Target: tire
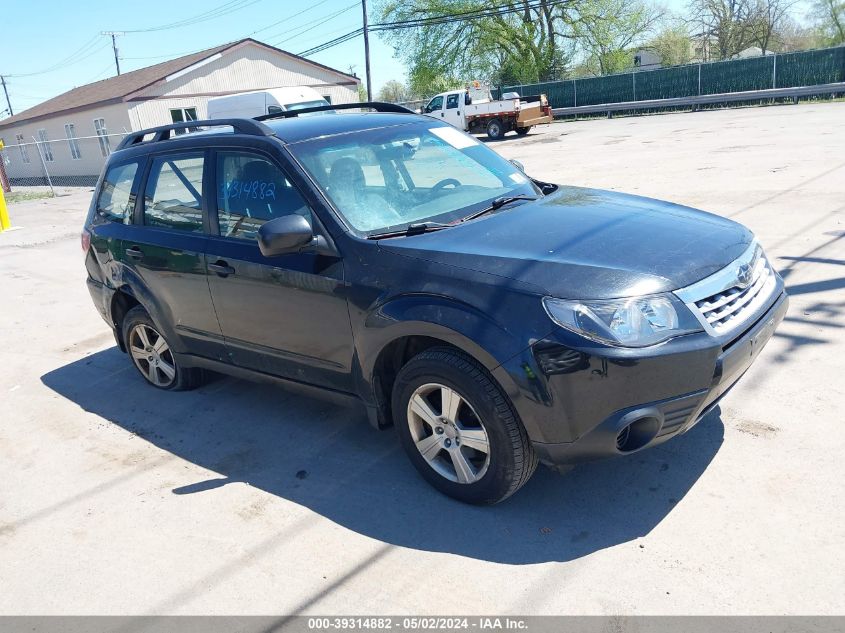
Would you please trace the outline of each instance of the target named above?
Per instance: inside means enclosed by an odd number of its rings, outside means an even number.
[[[201,369],[181,367],[168,343],[143,307],[135,306],[125,314],[122,325],[122,334],[130,360],[147,383],[160,389],[177,391],[193,389],[201,385],[204,380],[204,375]]]
[[[538,460],[525,430],[507,397],[485,369],[470,357],[455,349],[446,347],[433,347],[412,358],[399,372],[393,387],[392,402],[393,419],[402,445],[412,463],[423,477],[440,492],[464,502],[481,505],[494,504],[506,499],[527,482],[536,469]],[[456,394],[461,401],[449,408]],[[486,453],[481,449],[486,441]]]
[[[489,120],[486,130],[489,139],[494,140],[499,140],[504,137],[505,133],[505,129],[502,121],[497,118]]]
[[[528,127],[518,127],[517,126],[516,131],[519,136],[523,136],[527,135],[531,128],[531,126],[526,126]]]

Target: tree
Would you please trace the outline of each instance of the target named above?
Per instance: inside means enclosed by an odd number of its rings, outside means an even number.
[[[691,0],[689,7],[691,17],[690,21],[705,44],[704,49],[708,48],[711,40],[715,43],[718,59],[728,59],[748,47],[756,38],[758,26],[755,0]]]
[[[645,48],[652,50],[659,56],[661,65],[666,66],[685,64],[692,61],[692,46],[688,29],[681,24],[667,26],[646,44]]]
[[[773,41],[779,41],[779,34],[784,30],[790,17],[790,12],[798,0],[758,0],[753,8],[752,19],[754,23],[754,41],[761,49],[763,54],[771,50]]]
[[[817,29],[823,41],[824,45],[832,46],[845,43],[845,0],[816,0],[813,7],[812,14]]]
[[[618,72],[633,66],[633,51],[631,47],[652,31],[663,15],[662,11],[637,0],[595,0],[581,8],[581,19],[575,24],[575,33],[587,55],[595,59],[601,74]]]
[[[412,97],[409,90],[403,83],[396,80],[388,80],[380,90],[378,94],[378,100],[386,102],[395,103],[410,101]]]

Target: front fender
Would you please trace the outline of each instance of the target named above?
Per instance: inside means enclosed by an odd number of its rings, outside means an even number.
[[[523,357],[532,340],[522,338],[523,332],[513,332],[490,316],[465,303],[439,295],[416,294],[397,297],[378,306],[369,313],[364,321],[362,330],[356,334],[356,344],[363,383],[361,393],[374,394],[374,373],[381,350],[402,337],[421,336],[438,339],[452,345],[470,355],[488,370],[519,412],[524,395],[510,369],[506,369],[505,364],[514,357]],[[530,417],[523,416],[523,422],[530,437],[536,437],[538,431]],[[378,405],[373,397],[372,405]]]

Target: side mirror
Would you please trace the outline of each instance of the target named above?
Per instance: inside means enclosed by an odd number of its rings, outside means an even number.
[[[258,232],[258,242],[261,253],[266,257],[273,257],[285,254],[298,252],[313,242],[314,238],[312,227],[304,217],[298,214],[292,214],[270,220],[262,225]]]
[[[525,168],[523,164],[519,161],[512,158],[509,162],[519,169],[521,172],[525,173]]]

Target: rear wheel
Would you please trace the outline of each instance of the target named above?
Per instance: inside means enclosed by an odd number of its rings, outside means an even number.
[[[142,306],[135,306],[126,315],[123,322],[123,339],[133,364],[146,381],[157,388],[169,390],[186,390],[194,388],[201,384],[203,376],[201,369],[182,367],[179,363],[169,344]]]
[[[528,127],[517,127],[516,130],[517,134],[521,136],[527,135],[531,128],[531,126],[526,126]]]
[[[494,118],[489,121],[487,125],[487,133],[488,137],[492,140],[497,140],[502,139],[505,133],[505,129],[503,124],[500,119]]]
[[[409,361],[399,372],[394,386],[392,402],[393,416],[402,445],[411,461],[423,477],[438,490],[461,501],[477,504],[492,504],[504,500],[526,483],[537,467],[537,459],[526,433],[508,399],[484,368],[463,353],[448,347],[435,347],[421,353]]]

